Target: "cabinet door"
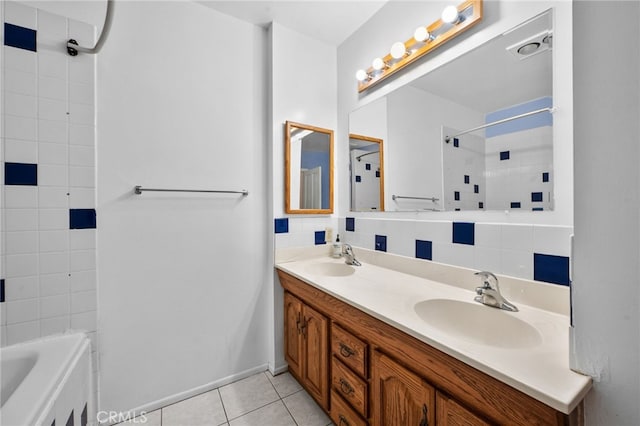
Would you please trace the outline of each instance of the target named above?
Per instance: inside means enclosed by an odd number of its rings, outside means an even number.
[[[329,380],[328,367],[328,319],[307,305],[303,305],[302,309],[304,325],[303,333],[304,343],[303,381],[307,384],[307,391],[326,409],[328,409],[328,384]]]
[[[489,424],[459,404],[453,399],[437,391],[436,401],[437,419],[437,426],[488,426]]]
[[[372,368],[373,393],[372,397],[373,409],[373,425],[382,426],[433,426],[435,422],[435,389],[419,376],[379,352],[374,352]]]
[[[302,337],[302,302],[298,299],[285,291],[284,298],[285,311],[284,320],[285,357],[288,363],[289,371],[298,378],[302,378],[302,346],[303,342]]]

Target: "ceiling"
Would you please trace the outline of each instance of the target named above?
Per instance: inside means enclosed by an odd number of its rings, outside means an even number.
[[[313,0],[261,1],[236,0],[232,1],[208,0],[203,0],[199,3],[223,13],[260,26],[267,26],[270,22],[274,21],[286,27],[335,46],[339,45],[376,13],[388,1],[348,0],[327,0],[323,1]]]

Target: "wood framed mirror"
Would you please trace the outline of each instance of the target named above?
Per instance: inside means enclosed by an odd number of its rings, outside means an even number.
[[[289,214],[333,214],[333,165],[334,161],[333,148],[334,132],[331,130],[309,125],[286,121],[285,126],[285,212]]]
[[[384,168],[383,141],[382,139],[351,133],[349,137],[350,181],[350,207],[351,211],[384,211]]]

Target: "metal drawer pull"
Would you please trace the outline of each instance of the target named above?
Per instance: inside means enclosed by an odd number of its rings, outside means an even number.
[[[353,387],[345,380],[342,377],[340,380],[340,385],[341,389],[344,394],[349,395],[353,393],[354,391]]]
[[[350,425],[346,418],[341,414],[340,416],[339,414],[340,423],[339,421],[339,426],[350,426]]]
[[[340,346],[340,351],[341,355],[347,358],[351,356],[356,354],[356,352],[352,349],[343,343],[341,341]]]
[[[423,404],[422,410],[423,412],[423,416],[419,426],[428,426],[428,410],[426,404]]]

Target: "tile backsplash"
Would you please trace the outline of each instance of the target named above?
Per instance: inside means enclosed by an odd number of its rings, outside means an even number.
[[[82,45],[94,45],[95,28],[90,25],[46,12],[21,3],[2,2],[2,135],[2,266],[0,308],[2,312],[2,346],[65,331],[70,328],[89,331],[95,353],[96,309],[96,238],[95,177],[95,57],[91,55],[68,56],[64,47],[67,39],[74,38]]]

